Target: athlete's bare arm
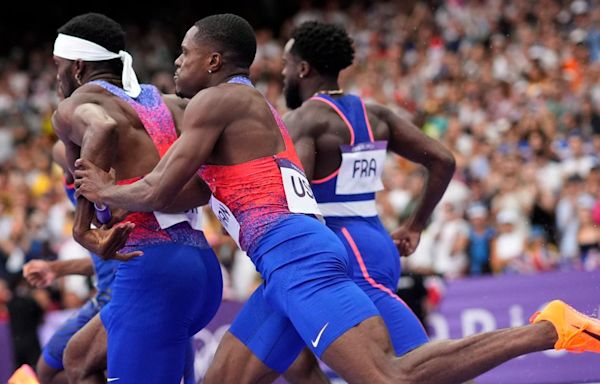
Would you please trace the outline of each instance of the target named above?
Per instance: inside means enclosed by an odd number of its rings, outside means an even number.
[[[76,158],[80,157],[92,161],[107,170],[114,161],[118,143],[117,124],[99,104],[80,103],[76,96],[62,102],[53,116],[52,120],[56,133],[65,145],[67,162],[71,168]],[[137,252],[121,256],[117,251],[123,247],[129,234],[133,228],[133,224],[127,224],[109,229],[92,230],[90,226],[95,214],[93,203],[80,196],[77,201],[73,234],[74,238],[87,249],[103,258],[128,258],[142,253]]]
[[[75,275],[92,276],[94,272],[93,264],[91,258],[86,257],[78,259],[49,261],[43,260],[32,260],[23,266],[23,275],[32,286],[39,288],[43,288],[48,286],[58,278],[69,275]]]
[[[409,160],[422,165],[428,170],[428,177],[425,189],[414,213],[402,227],[391,234],[403,255],[410,255],[417,247],[420,237],[420,232],[424,229],[433,210],[443,195],[455,171],[455,161],[452,153],[439,142],[429,137],[419,130],[414,124],[392,112],[389,108],[374,104],[368,104],[367,109],[369,115],[373,114],[388,127],[389,135],[389,148],[395,153]]]
[[[210,189],[198,175],[190,179],[170,205],[161,211],[168,213],[175,213],[185,211],[191,206],[197,207],[207,204],[211,194]],[[184,111],[190,100],[179,97],[173,94],[170,94],[162,96],[165,103],[170,110],[174,119],[178,137],[181,133],[180,128],[183,124]]]
[[[169,207],[173,199],[192,178],[200,166],[208,160],[219,137],[232,118],[231,107],[235,101],[228,98],[218,88],[214,87],[204,90],[191,99],[184,115],[181,135],[173,144],[151,173],[133,184],[118,186],[114,185],[106,173],[97,167],[92,159],[83,158],[77,161],[76,180],[77,193],[93,201],[134,211],[160,211]],[[191,205],[183,208],[190,209],[198,205]]]
[[[61,141],[57,141],[53,146],[52,153],[52,157],[53,161],[59,165],[63,170],[66,180],[69,184],[73,182],[73,178],[68,166],[68,162],[66,156],[66,151],[64,143]]]
[[[53,161],[59,165],[63,170],[65,178],[66,183],[70,184],[74,184],[74,179],[72,174],[69,169],[66,154],[65,144],[60,140],[55,143],[53,147],[52,154]],[[94,214],[93,220],[93,224],[98,228],[102,227],[103,225],[109,228],[119,223],[125,219],[129,212],[125,210],[117,208],[113,208],[111,211],[111,220],[107,223],[100,223]]]
[[[167,206],[162,208],[160,212],[171,213],[176,213],[188,210],[191,207],[199,207],[207,204],[211,196],[211,192],[207,184],[197,175],[196,175],[191,178],[177,195],[173,201],[169,202]]]

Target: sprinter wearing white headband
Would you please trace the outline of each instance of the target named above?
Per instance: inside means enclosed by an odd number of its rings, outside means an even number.
[[[111,301],[71,339],[63,356],[56,356],[56,360],[63,359],[69,382],[82,383],[116,381],[120,384],[133,383],[179,383],[182,377],[190,338],[211,320],[220,303],[222,288],[220,267],[201,230],[197,210],[177,213],[177,205],[168,208],[173,214],[158,212],[128,214],[123,224],[107,229],[92,230],[90,225],[95,214],[94,205],[84,198],[77,198],[73,235],[75,239],[87,249],[105,259],[130,260],[119,264],[113,281]],[[156,87],[137,83],[131,67],[131,58],[125,51],[125,35],[120,25],[103,14],[90,13],[73,18],[58,30],[59,34],[55,44],[54,59],[58,69],[57,88],[62,99],[52,119],[55,131],[65,146],[68,171],[73,172],[74,159],[82,157],[105,169],[113,168],[120,183],[130,183],[150,172],[178,136],[176,123],[182,119],[185,102],[175,96],[162,96]],[[194,201],[185,198],[185,206],[199,206],[211,196],[203,185],[193,181],[189,186]],[[94,351],[105,349],[107,361],[96,355],[87,357],[92,345]],[[89,369],[95,367],[106,361],[108,378],[104,377],[104,369]],[[193,382],[193,372],[185,380],[185,384]]]
[[[119,30],[107,30],[105,35],[95,37],[99,43],[66,33],[59,33],[55,41],[53,54],[55,58],[63,59],[70,61],[72,66],[63,65],[62,68],[71,70],[78,87],[95,75],[94,71],[90,71],[84,63],[93,62],[92,68],[114,72],[121,72],[121,84],[126,94],[133,98],[137,98],[141,91],[137,78],[132,66],[132,57],[125,49],[124,33],[119,25]],[[71,84],[64,97],[68,97],[73,90],[75,84]]]

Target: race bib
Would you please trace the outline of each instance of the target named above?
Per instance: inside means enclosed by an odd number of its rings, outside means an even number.
[[[197,207],[180,213],[172,213],[154,212],[155,217],[161,228],[165,229],[182,222],[188,222],[191,227],[195,230],[202,230],[202,217],[201,208]]]
[[[376,192],[384,188],[381,179],[387,152],[387,141],[374,141],[376,142],[362,143],[355,145],[341,145],[342,159],[336,185],[336,194],[343,195],[350,195]]]
[[[303,171],[287,159],[276,159],[278,165],[280,169],[283,184],[289,211],[289,212],[311,214],[321,216],[321,214],[310,185]]]
[[[209,203],[212,210],[215,215],[221,224],[229,234],[234,240],[241,250],[241,247],[239,242],[240,230],[240,225],[236,218],[227,206],[219,200],[213,195],[212,195]]]

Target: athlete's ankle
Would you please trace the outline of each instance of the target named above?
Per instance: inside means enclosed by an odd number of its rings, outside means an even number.
[[[546,320],[543,320],[531,325],[535,331],[538,336],[539,334],[541,345],[544,345],[544,349],[553,349],[555,345],[558,340],[558,334],[554,325],[550,321]]]

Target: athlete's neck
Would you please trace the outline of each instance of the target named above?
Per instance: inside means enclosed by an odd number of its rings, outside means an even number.
[[[221,71],[215,72],[211,74],[210,82],[209,86],[215,86],[227,82],[231,79],[238,76],[245,77],[249,77],[249,69],[242,69],[236,68],[235,70],[225,71]]]
[[[301,96],[304,101],[312,97],[317,93],[322,93],[328,91],[339,91],[340,89],[337,77],[332,78],[319,76],[312,79],[306,79],[301,91]]]
[[[249,74],[244,72],[245,73],[239,73],[233,74],[227,77],[224,81],[225,82],[227,82],[234,78],[239,77],[248,78],[249,80]]]
[[[92,73],[84,79],[82,81],[83,84],[93,81],[98,80],[102,80],[122,88],[122,81],[121,76],[110,72],[101,71],[103,72],[94,72]]]

